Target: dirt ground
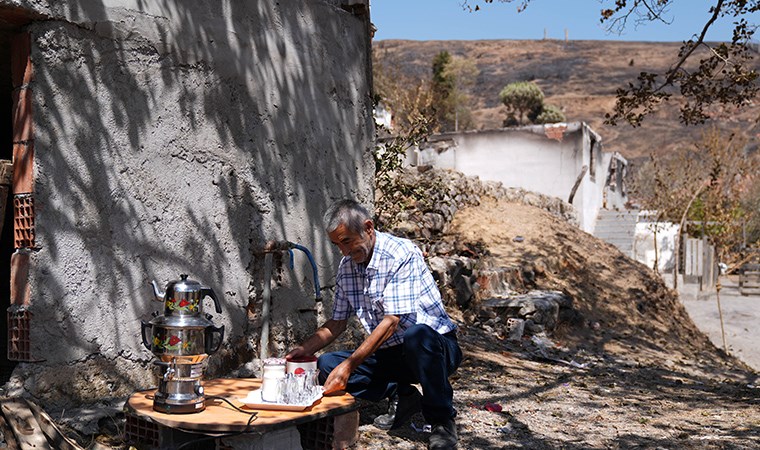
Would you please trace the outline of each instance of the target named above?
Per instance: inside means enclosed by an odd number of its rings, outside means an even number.
[[[760,292],[752,291],[752,295],[741,295],[738,286],[738,276],[732,275],[721,277],[721,288],[719,295],[714,288],[700,292],[697,285],[693,284],[680,285],[678,290],[681,299],[690,316],[700,330],[704,332],[717,347],[723,348],[723,337],[729,353],[740,359],[756,370],[760,371],[760,326]],[[721,310],[718,310],[718,296],[720,300]],[[721,331],[721,315],[723,320],[723,331]]]
[[[622,255],[618,250],[540,210],[524,205],[491,201],[456,213],[453,229],[459,240],[485,246],[491,254],[485,258],[491,266],[531,265],[537,274],[533,288],[560,290],[571,296],[582,320],[560,327],[545,340],[527,337],[517,342],[507,341],[477,323],[464,323],[468,313],[449,309],[460,325],[460,341],[466,358],[453,379],[460,449],[743,449],[760,448],[760,376],[747,365],[720,350],[694,325],[675,291],[668,289],[652,271]],[[410,427],[386,433],[372,427],[372,418],[383,412],[385,404],[367,404],[361,410],[360,439],[356,449],[425,449],[428,434]],[[421,415],[412,420],[417,427],[423,427]]]

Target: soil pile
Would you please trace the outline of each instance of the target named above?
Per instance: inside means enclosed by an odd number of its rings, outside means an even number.
[[[467,246],[487,249],[488,254],[480,263],[495,267],[524,266],[532,267],[535,275],[527,288],[562,291],[571,297],[579,319],[556,330],[554,336],[568,346],[596,351],[614,350],[620,354],[634,354],[639,358],[646,354],[658,359],[669,355],[684,354],[692,357],[704,352],[715,352],[715,358],[733,365],[735,361],[716,349],[691,321],[676,292],[666,287],[662,279],[650,269],[624,255],[615,247],[592,236],[544,211],[531,206],[485,199],[480,206],[465,209],[455,216],[451,233]]]
[[[616,248],[589,235],[544,210],[506,199],[496,200],[483,197],[478,205],[457,210],[443,238],[457,243],[446,247],[480,249],[477,266],[531,268],[533,275],[516,288],[558,290],[573,298],[576,319],[564,322],[548,336],[527,336],[517,342],[504,339],[471,313],[480,304],[476,300],[464,312],[449,304],[452,315],[460,321],[460,339],[466,358],[453,380],[461,449],[520,448],[543,449],[568,448],[624,448],[739,449],[760,447],[760,407],[757,373],[713,346],[691,321],[678,298],[653,271],[621,254]],[[428,434],[410,427],[385,433],[371,426],[373,416],[383,413],[383,403],[366,405],[361,411],[360,441],[355,448],[425,448]],[[412,422],[418,429],[424,424],[419,414]]]

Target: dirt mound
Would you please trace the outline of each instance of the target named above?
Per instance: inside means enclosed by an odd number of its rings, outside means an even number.
[[[531,337],[516,341],[501,338],[482,323],[465,321],[469,311],[458,310],[449,298],[448,309],[460,324],[459,341],[466,357],[452,380],[460,448],[473,449],[527,448],[532,449],[601,449],[618,448],[741,449],[760,448],[757,374],[713,346],[689,319],[675,292],[667,288],[653,271],[621,254],[616,248],[596,239],[545,210],[519,203],[482,197],[477,205],[458,209],[443,239],[455,244],[445,245],[426,244],[431,248],[478,249],[477,266],[506,267],[532,268],[533,276],[514,283],[514,287],[559,290],[570,296],[582,320],[560,326],[549,338],[557,345],[551,348],[549,358],[537,350]],[[366,450],[427,448],[428,434],[421,430],[425,420],[419,414],[413,418],[413,425],[385,433],[372,426],[374,416],[384,413],[385,402],[362,404],[358,444],[353,448]]]
[[[684,356],[710,353],[719,361],[737,363],[717,348],[697,329],[679,300],[676,292],[668,288],[660,277],[650,269],[624,255],[615,247],[594,237],[540,209],[518,203],[484,199],[480,206],[465,208],[455,215],[450,232],[466,245],[486,249],[488,254],[481,263],[495,267],[532,266],[535,274],[529,288],[562,291],[573,299],[574,308],[582,319],[559,327],[553,335],[567,346],[629,355],[637,359]]]

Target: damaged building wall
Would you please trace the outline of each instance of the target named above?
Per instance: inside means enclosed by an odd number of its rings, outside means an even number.
[[[0,1],[0,5],[24,9],[40,16],[23,28],[29,35],[34,79],[30,84],[34,138],[34,222],[36,241],[29,260],[32,361],[18,365],[8,386],[12,393],[29,393],[51,405],[121,396],[153,384],[152,354],[140,345],[140,322],[162,306],[153,300],[148,282],[155,279],[161,286],[185,273],[216,290],[224,312],[212,321],[226,327],[225,349],[212,357],[209,373],[217,376],[256,356],[263,277],[261,248],[267,240],[290,240],[311,249],[319,264],[323,286],[330,279],[339,255],[331,248],[321,226],[321,214],[331,200],[349,195],[371,203],[374,168],[371,155],[373,136],[370,88],[369,23],[366,8],[341,8],[341,1],[260,0],[255,2],[86,0],[50,1]],[[273,339],[280,350],[313,330],[317,322],[311,266],[297,254],[294,269],[288,268],[287,257],[277,257],[272,298]],[[206,312],[214,312],[207,300]]]
[[[580,169],[576,174],[576,179],[572,180],[573,185],[579,181],[576,197],[572,202],[579,212],[582,229],[590,233],[594,232],[599,211],[603,206],[605,185],[608,176],[609,164],[609,159],[603,158],[601,137],[583,123],[577,133],[581,137],[575,140],[576,149],[574,153],[580,157],[581,165]],[[587,168],[585,174],[581,175],[584,167]]]
[[[502,182],[504,186],[524,189],[555,197],[572,204],[578,211],[580,226],[584,231],[593,232],[597,214],[602,205],[604,188],[607,177],[609,158],[603,158],[601,138],[584,123],[541,125],[457,133],[446,133],[434,136],[407,161],[412,165],[429,165],[456,170],[470,176],[477,176],[481,179]]]

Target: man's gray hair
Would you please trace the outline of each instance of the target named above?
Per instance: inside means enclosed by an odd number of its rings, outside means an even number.
[[[323,218],[325,226],[327,232],[330,233],[337,229],[343,223],[350,232],[361,233],[364,229],[364,224],[366,220],[371,220],[369,212],[361,204],[354,200],[350,199],[345,199],[334,202],[326,211]]]

